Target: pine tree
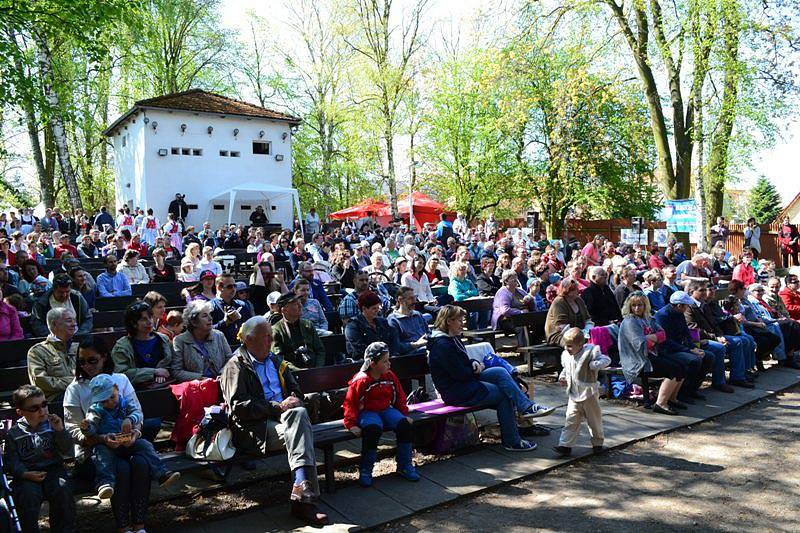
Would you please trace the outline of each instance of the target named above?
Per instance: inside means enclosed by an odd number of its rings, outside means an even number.
[[[762,224],[768,224],[773,222],[781,212],[781,207],[782,203],[780,194],[775,187],[765,176],[761,176],[749,194],[748,203],[748,217],[754,217],[757,223]]]

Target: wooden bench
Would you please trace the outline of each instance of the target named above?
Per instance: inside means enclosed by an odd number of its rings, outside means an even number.
[[[113,311],[124,310],[129,305],[137,300],[141,300],[146,292],[153,290],[163,295],[167,301],[167,307],[175,307],[184,306],[186,303],[179,290],[167,291],[162,292],[159,288],[161,284],[145,284],[146,290],[142,289],[142,294],[137,296],[135,292],[130,296],[108,297],[98,297],[95,302],[95,309],[98,311]],[[163,285],[172,285],[170,282]]]
[[[475,297],[464,300],[454,302],[455,305],[463,309],[468,313],[479,312],[485,312],[493,310],[493,304],[494,298],[490,297]],[[472,342],[488,342],[494,349],[496,345],[496,336],[498,332],[492,328],[480,328],[482,329],[466,330],[461,334]]]
[[[546,344],[544,327],[547,315],[547,311],[539,311],[512,315],[503,319],[508,324],[512,327],[517,328],[521,327],[525,333],[525,337],[526,341],[524,346],[519,346],[518,351],[524,354],[528,367],[529,376],[534,374],[534,358],[541,361],[554,362],[553,366],[560,367],[560,358],[562,351],[561,347]]]
[[[327,492],[333,492],[335,488],[335,463],[333,446],[338,443],[358,438],[345,428],[341,419],[314,424],[313,429],[315,447],[323,451],[323,469],[325,477],[324,487]],[[359,371],[361,362],[346,365],[300,370],[294,374],[304,394],[316,393],[345,388],[353,375]],[[136,391],[146,418],[161,418],[167,420],[175,420],[180,407],[168,387]],[[430,423],[457,414],[480,410],[486,407],[458,407],[446,406],[439,400],[410,407],[411,411],[410,415],[415,425]],[[392,357],[392,368],[402,382],[417,378],[424,385],[426,376],[429,372],[426,355]],[[185,471],[207,467],[207,462],[190,460],[183,452],[169,452],[159,454],[170,470]],[[17,417],[14,408],[0,408],[0,418],[3,422],[2,428],[6,430]],[[63,416],[63,405],[55,403],[50,403],[50,412]],[[269,456],[286,454],[283,449],[267,454]],[[234,458],[231,462],[242,460],[242,456]]]

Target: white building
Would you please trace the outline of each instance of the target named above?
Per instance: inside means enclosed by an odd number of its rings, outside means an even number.
[[[270,222],[291,228],[294,217],[300,218],[297,191],[292,188],[292,133],[300,121],[295,117],[201,90],[196,89],[139,101],[104,132],[114,143],[116,206],[152,208],[162,222],[166,222],[168,206],[178,192],[184,194],[190,211],[185,223],[199,227],[207,219],[215,229],[226,222],[249,224],[249,215],[259,205],[263,206]]]

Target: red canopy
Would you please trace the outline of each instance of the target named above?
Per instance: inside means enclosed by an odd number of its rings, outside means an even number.
[[[438,223],[440,214],[443,212],[450,213],[443,204],[434,200],[425,194],[415,190],[411,195],[415,225],[418,230],[427,222]],[[409,215],[409,200],[407,196],[398,201],[398,210],[402,218],[408,219]],[[388,205],[380,214],[383,215],[391,215],[391,209]]]
[[[330,219],[363,218],[371,213],[380,214],[388,205],[384,202],[373,199],[366,199],[355,205],[332,213],[328,215]]]

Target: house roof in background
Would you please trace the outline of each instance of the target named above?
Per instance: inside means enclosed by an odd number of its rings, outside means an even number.
[[[131,109],[122,115],[104,131],[104,135],[109,136],[132,114],[141,109],[153,109],[176,110],[260,118],[297,124],[301,122],[299,118],[283,113],[238,100],[199,89],[192,89],[187,91],[179,92],[142,100],[136,102]]]

